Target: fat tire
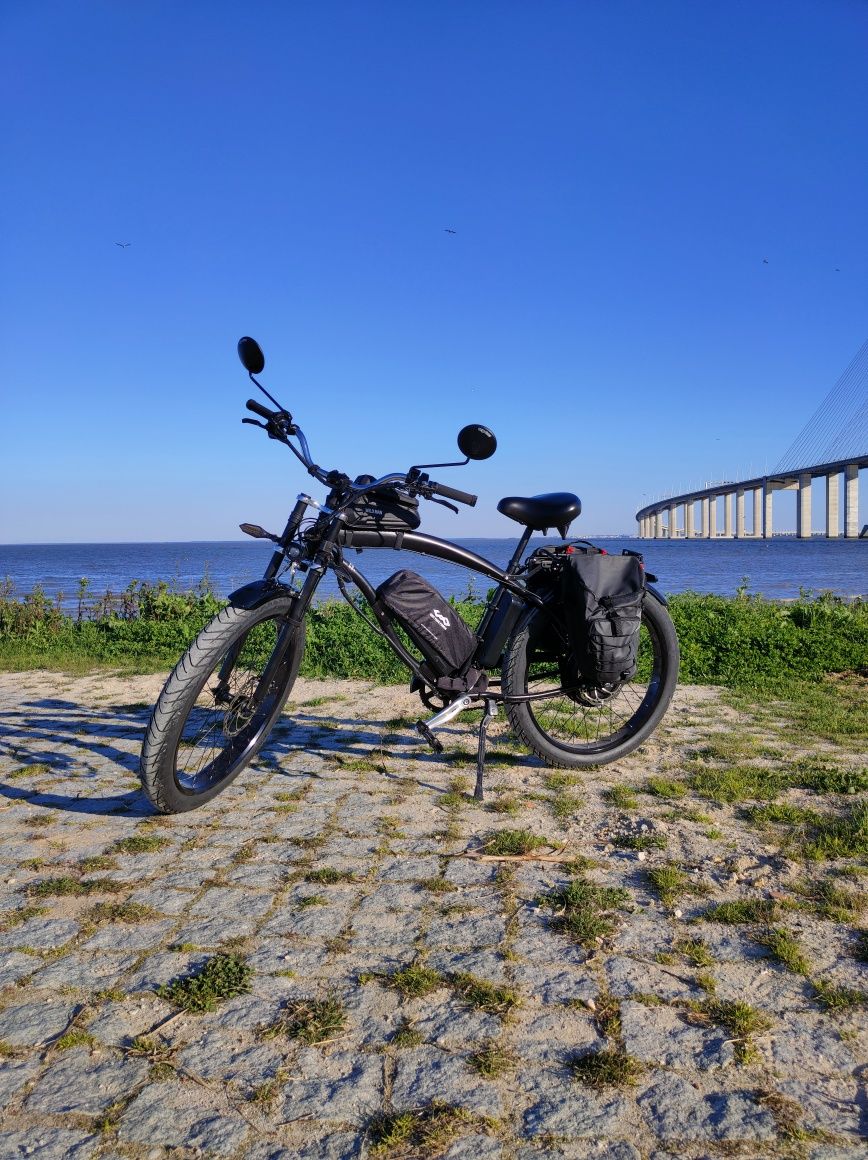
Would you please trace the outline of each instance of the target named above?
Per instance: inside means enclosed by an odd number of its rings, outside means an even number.
[[[611,746],[602,745],[589,752],[561,743],[542,729],[527,702],[507,704],[507,715],[513,730],[534,753],[550,766],[558,768],[591,767],[609,763],[625,756],[642,744],[656,729],[666,712],[677,684],[680,653],[675,628],[665,606],[649,593],[643,604],[643,623],[658,642],[659,681],[654,700],[647,708],[638,727],[626,738],[612,742]],[[526,672],[528,647],[532,638],[535,616],[546,614],[534,611],[519,625],[508,646],[503,665],[503,691],[508,694],[523,694],[527,692]]]
[[[153,710],[143,744],[139,772],[143,790],[154,807],[163,814],[185,812],[203,805],[225,789],[250,762],[265,742],[279,716],[296,678],[304,650],[305,631],[302,623],[288,645],[289,666],[286,682],[265,721],[258,726],[253,744],[244,754],[242,760],[212,786],[201,792],[188,792],[179,787],[176,777],[176,759],[179,740],[188,717],[205,683],[222,657],[260,623],[288,615],[294,603],[293,598],[278,597],[255,609],[245,609],[228,605],[200,632],[168,678]]]

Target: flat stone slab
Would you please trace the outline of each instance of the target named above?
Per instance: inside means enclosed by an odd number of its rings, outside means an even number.
[[[113,1104],[141,1082],[148,1073],[148,1064],[142,1060],[108,1055],[94,1055],[87,1049],[77,1048],[67,1052],[43,1074],[26,1100],[25,1107],[27,1111],[57,1114],[77,1113],[83,1115],[94,1115]]]
[[[503,1112],[502,1098],[497,1086],[474,1075],[467,1067],[466,1056],[441,1051],[435,1047],[421,1047],[414,1050],[402,1051],[398,1056],[392,1088],[392,1102],[397,1110],[417,1108],[438,1100],[483,1115],[499,1117]]]
[[[0,1013],[0,1040],[15,1047],[35,1047],[47,1042],[66,1028],[75,1010],[69,1002],[62,1001],[10,1003]]]
[[[226,1103],[221,1099],[205,1100],[201,1092],[193,1093],[175,1083],[151,1084],[138,1094],[127,1107],[120,1119],[117,1136],[123,1142],[159,1147],[197,1149],[222,1155],[233,1154],[250,1134],[249,1125],[229,1108],[223,1109],[213,1105]]]
[[[773,1140],[777,1134],[772,1113],[756,1101],[752,1094],[745,1091],[713,1091],[705,1095],[683,1077],[673,1074],[664,1074],[638,1097],[638,1101],[653,1131],[665,1142],[708,1140],[724,1142]]]
[[[329,1056],[313,1048],[301,1052],[295,1061],[294,1078],[283,1088],[282,1117],[289,1122],[304,1116],[329,1120],[363,1122],[377,1112],[382,1103],[384,1083],[383,1061],[375,1056],[365,1056],[350,1052],[339,1052]]]
[[[85,1160],[93,1155],[102,1142],[101,1136],[80,1130],[47,1127],[36,1129],[0,1131],[0,1156],[17,1159],[32,1156],[41,1160]]]

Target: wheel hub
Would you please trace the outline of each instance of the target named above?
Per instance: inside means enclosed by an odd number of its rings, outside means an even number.
[[[257,707],[252,697],[245,693],[236,695],[229,704],[224,715],[222,726],[223,735],[229,738],[234,737],[249,725],[254,716]]]

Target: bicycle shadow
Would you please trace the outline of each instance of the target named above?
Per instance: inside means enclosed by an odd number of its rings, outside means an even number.
[[[44,808],[96,815],[151,816],[156,813],[139,787],[106,791],[106,779],[135,776],[138,772],[140,747],[152,708],[144,702],[110,704],[96,707],[55,697],[24,701],[0,714],[0,758],[14,764],[13,778],[0,778],[0,795],[11,801],[25,801]],[[449,748],[471,743],[473,755],[464,747],[457,749],[467,764],[475,757],[476,730],[459,724],[441,735],[448,751],[443,755],[431,753],[409,724],[396,725],[325,713],[321,715],[290,710],[279,721],[255,761],[277,774],[323,776],[319,770],[281,769],[282,763],[303,754],[341,764],[382,759],[421,763],[422,767],[452,769]],[[15,785],[14,774],[29,767],[38,767],[39,786]],[[521,758],[492,749],[486,763],[488,767],[516,763]],[[381,769],[387,781],[399,780],[404,774],[389,768]],[[61,792],[43,784],[46,777],[65,783]],[[419,782],[436,793],[443,788],[424,777]],[[74,780],[77,792],[69,784]]]

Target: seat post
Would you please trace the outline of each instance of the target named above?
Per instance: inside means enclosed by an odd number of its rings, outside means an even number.
[[[508,564],[506,570],[507,574],[512,575],[516,569],[531,537],[533,529],[529,527],[526,527],[521,537],[513,555]]]

